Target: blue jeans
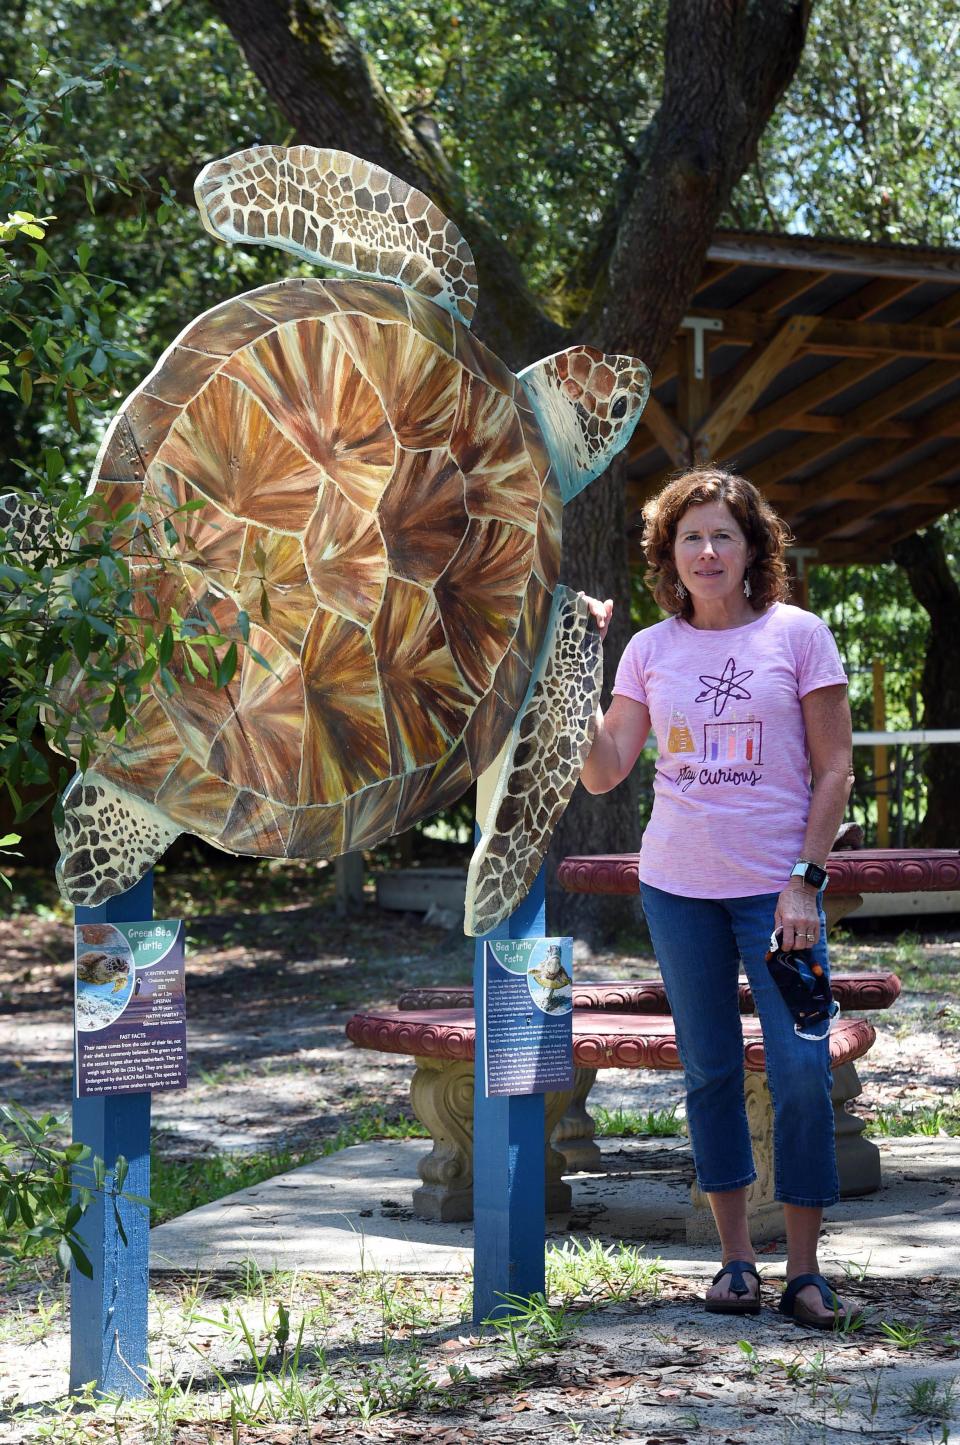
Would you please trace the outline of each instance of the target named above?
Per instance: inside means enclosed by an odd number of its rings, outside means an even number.
[[[775,1195],[780,1202],[813,1207],[836,1203],[839,1196],[826,1022],[822,1041],[798,1039],[792,1016],[765,964],[778,894],[720,900],[686,898],[641,883],[641,900],[675,1023],[678,1048],[685,1075],[688,1125],[700,1188],[706,1193],[728,1191],[748,1185],[756,1178],[743,1092],[743,1040],[738,1003],[738,975],[741,964],[751,987],[763,1034],[767,1077],[774,1110]],[[827,970],[826,929],[821,907],[820,936],[812,956]]]

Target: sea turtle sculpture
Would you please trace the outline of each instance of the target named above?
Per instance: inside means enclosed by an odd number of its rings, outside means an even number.
[[[515,375],[468,331],[477,300],[475,264],[465,240],[427,197],[378,167],[341,152],[298,146],[249,148],[204,168],[195,193],[205,227],[223,240],[273,245],[357,279],[285,279],[222,302],[188,326],[126,402],[104,438],[90,485],[115,509],[133,499],[141,519],[187,505],[173,542],[155,526],[157,557],[143,562],[160,614],[144,608],[147,621],[209,618],[240,655],[234,679],[223,689],[173,661],[177,692],[151,686],[123,740],[112,739],[65,790],[58,875],[62,892],[74,904],[95,905],[133,885],[182,831],[238,854],[326,859],[374,845],[451,803],[496,760],[498,778],[478,819],[481,835],[469,872],[466,932],[489,931],[524,898],[577,778],[591,737],[601,674],[600,641],[577,594],[558,584],[562,505],[599,474],[631,436],[648,394],[649,374],[639,361],[576,345]],[[0,525],[27,525],[9,504]]]

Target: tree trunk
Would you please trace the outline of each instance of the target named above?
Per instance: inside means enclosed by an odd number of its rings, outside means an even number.
[[[895,561],[904,569],[916,599],[929,615],[931,623],[921,685],[924,708],[923,726],[931,730],[960,727],[960,669],[957,665],[957,639],[960,635],[960,587],[949,566],[941,533],[935,526],[895,543],[892,550]],[[927,807],[918,840],[921,846],[952,848],[958,847],[957,800],[960,796],[960,749],[953,745],[932,745],[927,754],[926,777],[928,786]]]

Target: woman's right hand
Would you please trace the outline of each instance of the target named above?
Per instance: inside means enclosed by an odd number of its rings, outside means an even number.
[[[594,598],[588,597],[582,590],[578,595],[586,601],[589,612],[595,623],[601,639],[603,640],[609,627],[614,605],[612,600],[608,599],[602,602]]]

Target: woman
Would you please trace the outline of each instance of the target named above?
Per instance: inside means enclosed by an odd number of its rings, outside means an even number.
[[[828,968],[821,896],[827,855],[842,818],[851,785],[851,725],[844,670],[829,628],[809,612],[785,604],[787,529],[748,480],[704,467],[673,480],[644,510],[647,581],[669,618],[635,635],[623,653],[608,713],[601,713],[582,781],[590,793],[608,792],[630,773],[653,725],[659,745],[652,817],[644,834],[639,868],[643,906],[673,1014],[687,1091],[687,1118],[700,1186],[710,1202],[722,1245],[722,1265],[705,1297],[708,1311],[758,1314],[761,1287],[747,1225],[746,1188],[755,1178],[743,1093],[743,1063],[737,980],[742,965],[750,982],[762,1027],[775,1122],[775,1192],[784,1209],[788,1254],[782,1312],[804,1324],[833,1329],[847,1317],[816,1263],[822,1208],[839,1199],[827,1039],[803,1040],[763,958],[775,927],[785,950],[812,949],[814,960]],[[614,604],[588,600],[603,635]]]

